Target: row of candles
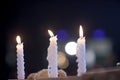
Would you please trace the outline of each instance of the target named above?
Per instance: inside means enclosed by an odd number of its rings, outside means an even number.
[[[48,53],[47,57],[48,63],[48,77],[54,77],[52,78],[56,77],[57,79],[58,75],[58,66],[57,62],[58,54],[57,48],[58,50],[57,41],[57,36],[54,36],[53,32],[50,30],[48,30],[49,35],[51,36],[49,40],[50,40],[50,43],[48,49]],[[80,24],[79,33],[79,37],[77,41],[77,46],[76,50],[77,48],[76,55],[77,59],[76,62],[78,63],[77,76],[81,76],[82,74],[86,72],[86,64],[85,49],[85,37],[83,37],[83,30],[81,25]],[[24,62],[23,43],[21,43],[21,41],[20,36],[17,36],[16,39],[17,43],[18,43],[16,47],[17,49],[17,78],[20,79],[25,79]]]

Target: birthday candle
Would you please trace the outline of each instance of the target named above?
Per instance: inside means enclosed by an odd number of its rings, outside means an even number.
[[[48,62],[48,76],[51,77],[58,77],[58,67],[57,63],[58,61],[57,60],[58,56],[57,52],[58,54],[57,47],[58,49],[57,44],[57,36],[53,36],[55,35],[51,32],[53,31],[48,30],[48,32],[50,35],[51,36],[49,40],[50,40],[50,44],[48,48],[48,54],[47,58]]]
[[[24,79],[25,78],[24,65],[24,60],[23,47],[23,43],[21,43],[21,41],[20,36],[17,36],[16,39],[17,43],[18,43],[16,47],[17,49],[17,79]]]
[[[77,76],[81,76],[82,74],[86,72],[86,58],[85,45],[85,37],[83,37],[83,33],[82,26],[80,26],[79,35],[80,36],[77,41],[77,49],[76,56],[77,58],[76,62],[78,63]]]

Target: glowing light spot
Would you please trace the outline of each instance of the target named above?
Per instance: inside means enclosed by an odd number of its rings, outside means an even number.
[[[86,60],[88,67],[90,67],[94,66],[96,60],[96,56],[93,50],[87,50],[86,53],[87,53],[86,56]]]
[[[69,62],[64,52],[58,52],[58,67],[62,69],[64,69],[68,67],[69,66]]]
[[[58,31],[57,34],[57,38],[58,36],[59,41],[63,41],[67,40],[68,36],[68,32],[65,30],[62,29]]]
[[[94,31],[93,34],[93,38],[96,39],[104,39],[105,35],[105,34],[104,30],[100,29],[98,29]]]
[[[76,50],[77,44],[76,42],[69,42],[65,45],[65,49],[66,53],[68,53],[70,55],[75,55],[76,54]]]

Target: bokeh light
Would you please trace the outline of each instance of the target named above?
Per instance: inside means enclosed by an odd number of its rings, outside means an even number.
[[[95,50],[90,49],[86,51],[86,58],[87,66],[89,67],[93,67],[96,61],[96,55],[94,51]]]
[[[93,38],[96,39],[104,39],[105,37],[105,31],[101,29],[96,29],[93,33]]]
[[[69,66],[69,62],[64,52],[60,51],[58,53],[58,67],[62,69],[64,69],[68,67]]]
[[[67,40],[68,36],[69,36],[67,30],[63,29],[62,29],[57,32],[57,36],[59,40],[59,41],[63,41]]]
[[[65,49],[66,53],[68,53],[70,55],[75,55],[76,54],[76,50],[77,44],[76,42],[69,42],[65,45]]]

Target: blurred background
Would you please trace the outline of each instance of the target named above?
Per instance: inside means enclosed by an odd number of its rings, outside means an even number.
[[[50,37],[47,31],[48,29],[52,30],[55,35],[57,35],[58,39],[58,56],[59,54],[58,61],[59,69],[61,69],[65,70],[68,75],[72,76],[77,74],[77,69],[76,56],[74,55],[68,54],[65,50],[65,46],[66,46],[68,42],[76,42],[79,36],[79,26],[82,25],[84,33],[84,35],[86,39],[86,54],[87,66],[87,70],[97,69],[98,68],[115,67],[116,63],[120,61],[120,48],[119,50],[120,40],[119,34],[120,26],[120,1],[118,0],[90,1],[85,1],[81,0],[77,1],[60,1],[62,0],[55,1],[39,0],[41,1],[28,0],[30,1],[16,0],[11,0],[9,1],[1,2],[1,8],[2,12],[1,19],[1,53],[0,59],[1,59],[1,73],[8,79],[13,79],[17,78],[16,45],[16,36],[19,35],[21,36],[22,42],[24,42],[24,51],[25,71],[26,77],[31,73],[33,73],[43,69],[46,69],[48,64],[46,57],[47,57],[47,49],[49,45],[49,37]],[[4,71],[2,68],[5,68]],[[5,67],[3,65],[4,63]]]

